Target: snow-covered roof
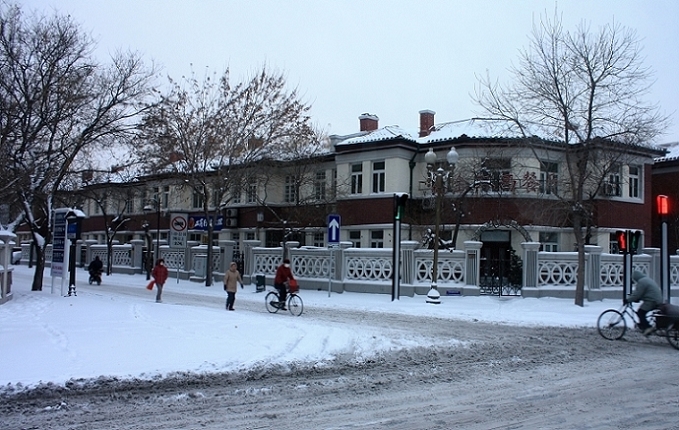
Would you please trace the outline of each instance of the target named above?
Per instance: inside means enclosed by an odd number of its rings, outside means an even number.
[[[359,136],[349,138],[336,143],[339,145],[349,145],[359,143],[371,142],[394,139],[395,138],[401,138],[414,141],[417,139],[417,135],[398,126],[386,126]]]
[[[335,145],[349,145],[368,142],[372,142],[388,140],[396,138],[400,138],[423,144],[454,139],[464,135],[470,138],[513,138],[522,137],[517,133],[508,132],[498,133],[497,131],[493,132],[490,121],[483,119],[473,118],[464,120],[443,123],[435,125],[428,136],[419,137],[419,130],[407,130],[399,126],[387,126],[372,131],[366,132],[358,136],[353,135],[343,140],[338,141]]]
[[[675,160],[679,159],[679,142],[672,142],[666,144],[660,145],[660,149],[664,149],[668,151],[664,156],[660,157],[654,159],[655,162],[676,161]]]
[[[490,121],[483,119],[474,118],[465,120],[449,122],[436,125],[429,135],[418,139],[418,143],[428,143],[453,139],[465,135],[470,138],[516,138],[521,137],[518,133],[502,132],[504,133],[493,132]]]

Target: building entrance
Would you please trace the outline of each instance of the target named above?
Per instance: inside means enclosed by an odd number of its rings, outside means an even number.
[[[482,232],[481,237],[483,244],[481,250],[480,273],[480,294],[485,295],[520,295],[520,288],[510,282],[511,258],[511,232],[507,230],[491,230]]]

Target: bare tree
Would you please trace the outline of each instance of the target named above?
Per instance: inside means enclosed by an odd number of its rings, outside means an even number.
[[[616,24],[606,25],[594,33],[585,22],[571,32],[563,30],[561,17],[556,13],[552,19],[544,17],[540,23],[535,24],[529,39],[528,47],[520,52],[518,65],[511,68],[512,84],[502,86],[488,77],[480,78],[476,99],[486,115],[498,120],[494,124],[522,134],[525,138],[537,136],[564,143],[566,179],[559,189],[559,198],[573,228],[578,251],[578,275],[575,304],[582,307],[584,299],[584,248],[592,213],[592,202],[611,171],[634,145],[647,145],[660,135],[668,119],[660,114],[658,106],[645,100],[652,82],[652,71],[643,65],[639,41],[634,31]]]
[[[265,67],[249,80],[232,84],[228,68],[220,77],[207,75],[202,80],[193,75],[178,82],[170,79],[170,88],[144,116],[138,146],[138,154],[151,171],[171,172],[189,188],[202,207],[202,211],[207,220],[208,237],[206,286],[212,285],[212,238],[215,220],[219,213],[232,199],[233,191],[256,181],[257,169],[252,167],[264,159],[286,159],[291,145],[300,140],[314,141],[314,133],[307,113],[310,107],[301,101],[296,90],[287,91],[283,74],[272,72]]]
[[[14,189],[36,246],[37,263],[32,290],[42,290],[45,247],[51,242],[53,198],[71,174],[74,161],[83,150],[111,139],[126,139],[134,129],[134,119],[141,109],[153,71],[145,69],[138,55],[119,53],[114,55],[109,66],[100,65],[92,58],[93,42],[70,17],[56,14],[50,17],[33,15],[25,17],[18,6],[6,6],[0,5],[0,145],[9,154],[6,166],[8,173],[17,180]]]

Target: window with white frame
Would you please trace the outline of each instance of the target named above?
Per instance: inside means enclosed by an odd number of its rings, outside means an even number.
[[[245,240],[255,240],[255,232],[247,232],[246,235]]]
[[[247,198],[247,203],[255,203],[257,200],[257,186],[256,179],[252,178],[248,183],[247,186],[247,190],[246,194]]]
[[[291,175],[287,175],[285,178],[284,193],[284,201],[287,203],[298,203],[298,192],[299,188],[295,177]]]
[[[619,197],[622,193],[621,186],[621,182],[620,165],[612,166],[611,172],[609,174],[608,181],[604,187],[604,194],[608,196],[615,196]]]
[[[372,163],[372,193],[385,193],[385,161],[376,161]]]
[[[232,203],[236,204],[240,204],[241,202],[241,191],[240,184],[236,184],[232,187],[231,191],[231,195]]]
[[[371,230],[370,234],[371,236],[371,248],[384,248],[384,231],[382,230]]]
[[[629,168],[629,190],[628,190],[630,198],[640,198],[640,167],[635,165],[630,165]]]
[[[323,247],[325,246],[325,242],[324,233],[322,232],[314,232],[313,235],[313,246],[318,247]]]
[[[337,182],[337,171],[336,169],[332,169],[332,173],[331,194],[331,199],[335,199],[336,198]]]
[[[352,164],[351,167],[351,194],[362,194],[362,164]]]
[[[192,208],[197,209],[203,208],[203,204],[204,200],[202,193],[200,193],[195,190],[193,191],[192,202]]]
[[[353,230],[349,231],[349,239],[352,243],[353,248],[360,248],[361,246],[361,232],[358,230]]]
[[[551,252],[558,252],[558,243],[559,237],[558,233],[554,232],[539,232],[540,251]]]
[[[548,162],[541,162],[540,179],[540,192],[544,194],[558,194],[558,189],[557,187],[558,183],[558,163]]]
[[[314,190],[314,196],[316,200],[321,201],[326,199],[326,171],[317,171],[315,175]]]
[[[170,187],[165,185],[162,189],[161,197],[160,195],[161,208],[166,209],[169,207],[169,201]]]

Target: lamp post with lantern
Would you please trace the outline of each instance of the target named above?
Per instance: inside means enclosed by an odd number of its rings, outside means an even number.
[[[148,213],[156,211],[156,244],[152,259],[151,260],[151,264],[154,265],[156,260],[160,257],[160,218],[161,212],[160,201],[156,199],[149,200],[152,204],[144,206],[143,210]]]
[[[438,275],[438,262],[439,240],[441,217],[441,208],[444,195],[450,190],[455,167],[459,159],[459,155],[453,146],[448,152],[446,156],[446,163],[437,166],[437,157],[432,148],[425,154],[424,158],[427,165],[429,182],[432,184],[432,191],[435,196],[435,234],[433,261],[431,275],[431,285],[427,297],[427,303],[434,304],[440,304],[440,294],[437,287]]]

